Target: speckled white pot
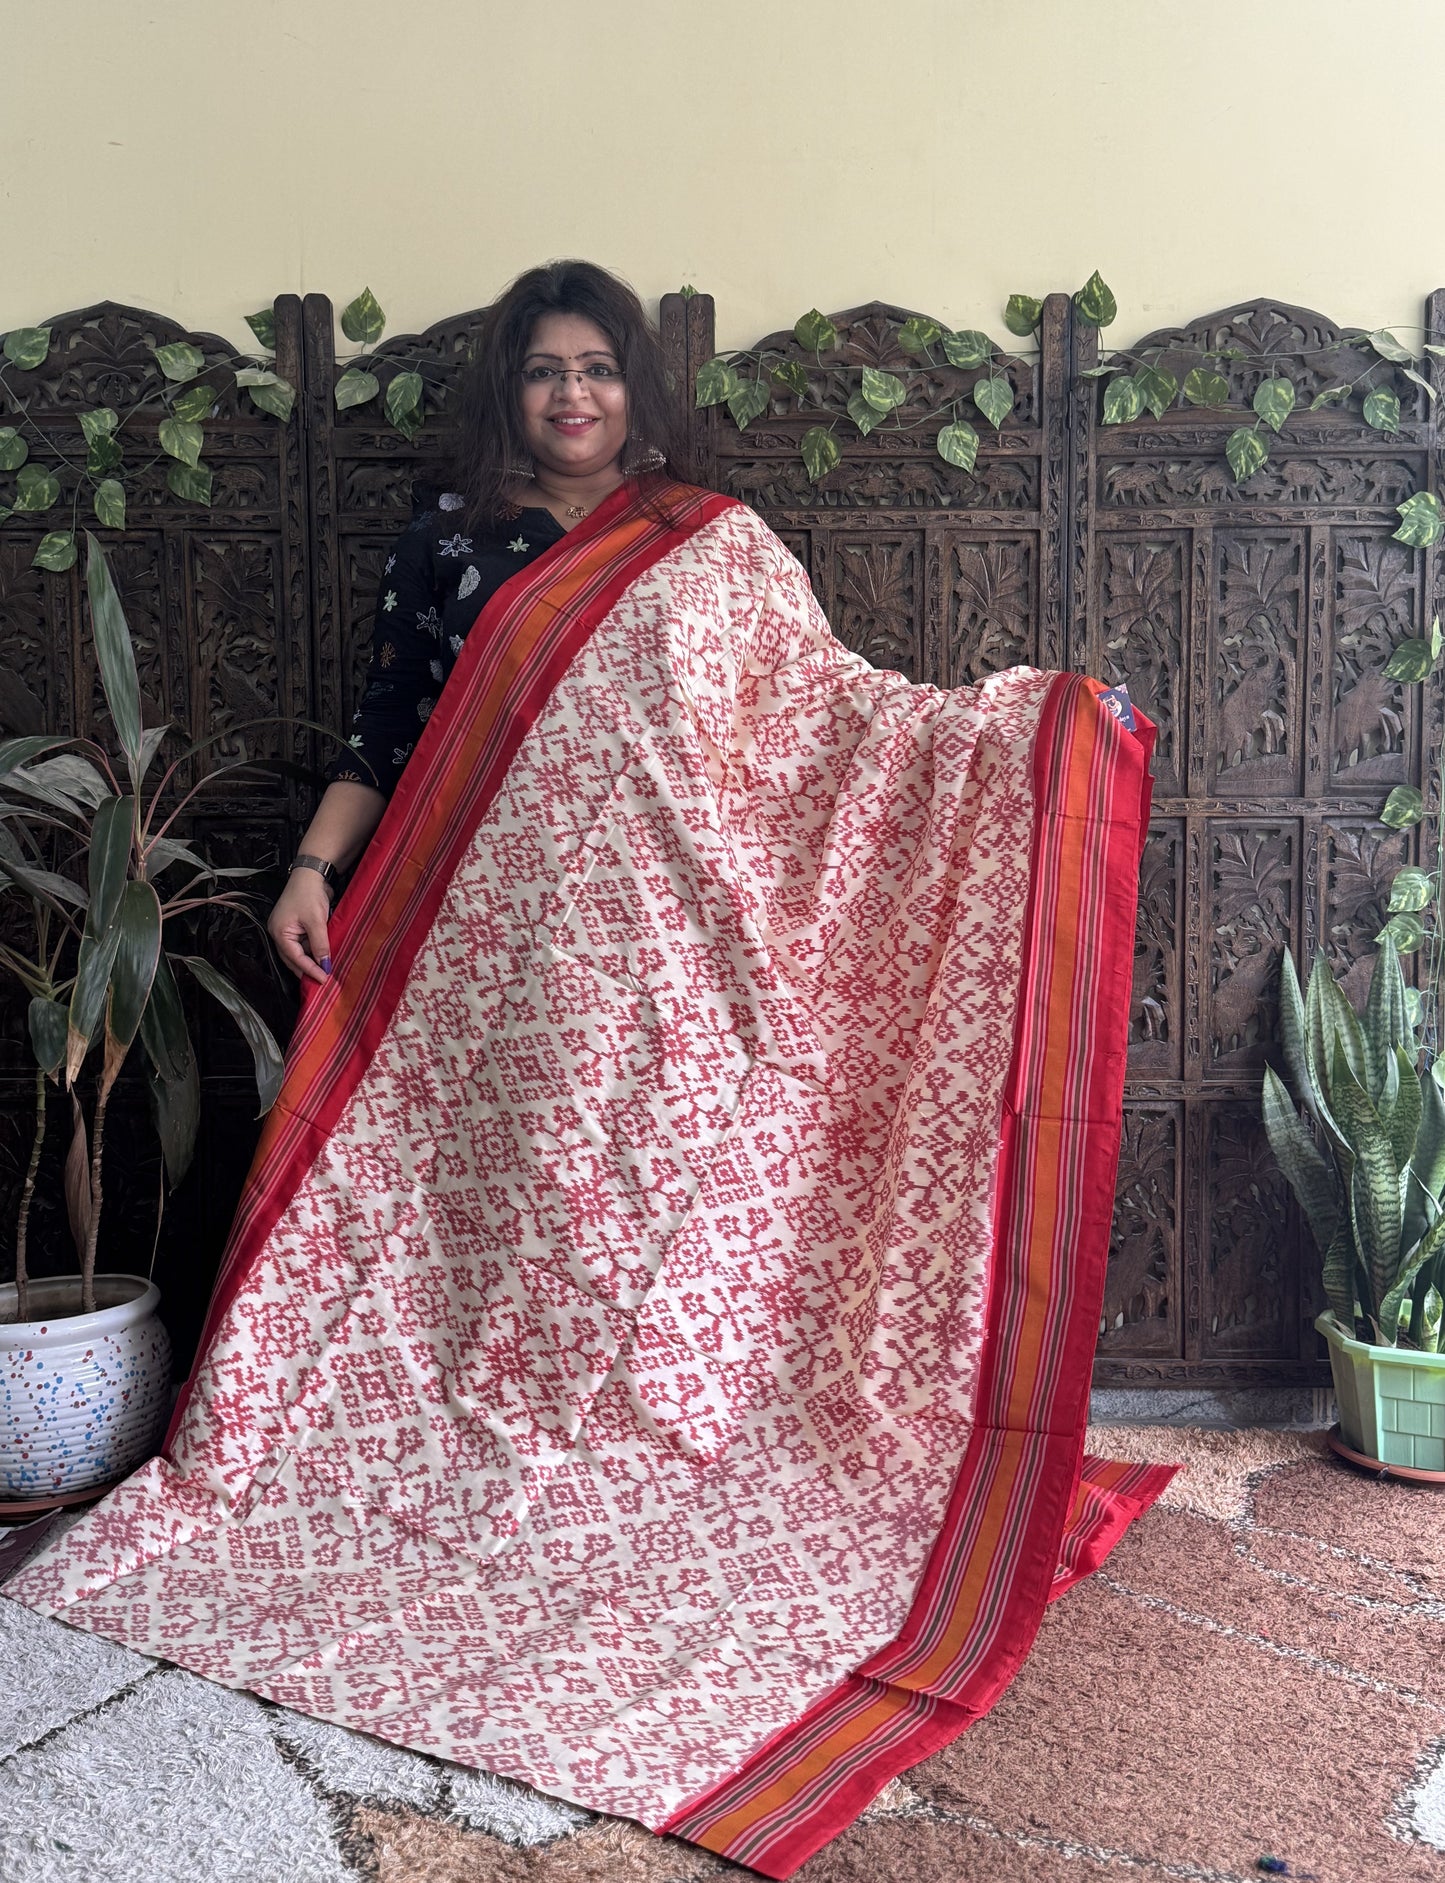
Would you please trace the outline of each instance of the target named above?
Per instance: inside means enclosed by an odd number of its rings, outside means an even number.
[[[168,1335],[158,1318],[159,1290],[143,1277],[115,1274],[95,1277],[96,1312],[79,1314],[79,1278],[46,1278],[29,1283],[29,1321],[16,1323],[15,1285],[0,1286],[0,1499],[36,1499],[80,1490],[122,1476],[155,1451],[168,1415],[171,1350]]]

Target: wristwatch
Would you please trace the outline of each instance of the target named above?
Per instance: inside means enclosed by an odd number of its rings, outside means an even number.
[[[333,902],[340,890],[340,873],[334,864],[322,858],[305,853],[300,853],[293,860],[288,869],[288,875],[298,867],[310,868],[321,875]]]

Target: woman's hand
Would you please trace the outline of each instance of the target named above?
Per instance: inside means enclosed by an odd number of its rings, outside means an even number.
[[[331,905],[325,881],[319,872],[307,867],[294,868],[269,917],[266,928],[283,962],[297,977],[325,983],[331,969],[328,926]]]

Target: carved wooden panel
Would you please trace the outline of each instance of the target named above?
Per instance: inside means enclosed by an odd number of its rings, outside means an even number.
[[[1303,532],[1231,528],[1214,533],[1215,568],[1208,663],[1212,678],[1208,723],[1210,728],[1208,770],[1213,795],[1298,796],[1302,788],[1300,689],[1304,636],[1306,550]]]
[[[1177,796],[1183,789],[1185,762],[1183,746],[1187,722],[1184,703],[1188,672],[1188,649],[1190,541],[1187,532],[1137,534],[1119,532],[1100,536],[1098,563],[1100,590],[1094,618],[1100,626],[1090,650],[1092,669],[1112,685],[1125,685],[1158,728],[1153,774],[1159,793]]]
[[[986,539],[949,538],[945,547],[946,589],[942,681],[949,686],[975,684],[987,674],[1015,665],[1039,663],[1039,544],[1035,535],[997,536]]]
[[[1200,1344],[1201,1358],[1226,1356],[1274,1358],[1293,1347],[1296,1336],[1293,1306],[1297,1285],[1297,1233],[1286,1184],[1258,1125],[1257,1104],[1210,1106],[1207,1115],[1204,1186],[1208,1230]]]
[[[1129,1075],[1133,1079],[1180,1078],[1182,1074],[1181,960],[1179,942],[1183,917],[1184,829],[1178,819],[1151,824],[1141,865],[1129,1039]]]
[[[1128,1108],[1123,1123],[1114,1220],[1099,1337],[1100,1355],[1176,1354],[1180,1343],[1179,1258],[1178,1238],[1182,1107]]]

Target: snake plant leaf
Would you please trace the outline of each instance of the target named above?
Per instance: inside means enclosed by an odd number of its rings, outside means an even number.
[[[60,490],[59,480],[42,466],[28,463],[20,469],[17,478],[17,487],[13,511],[18,514],[40,513],[52,507],[59,498]]]
[[[1414,1153],[1421,1123],[1423,1106],[1422,1083],[1414,1067],[1414,1055],[1401,1045],[1395,1049],[1395,1078],[1392,1082],[1393,1097],[1386,1119],[1397,1169],[1402,1175],[1408,1170]]]
[[[978,408],[995,429],[999,430],[1014,405],[1014,395],[1012,387],[1006,379],[998,377],[977,380],[972,389],[972,397]]]
[[[1363,403],[1363,415],[1368,425],[1388,435],[1399,433],[1400,407],[1398,397],[1387,388],[1380,387],[1369,393]]]
[[[5,335],[3,346],[4,357],[21,370],[33,370],[42,364],[48,355],[51,332],[49,327],[35,328],[19,328],[12,330]]]
[[[956,368],[967,370],[984,366],[989,362],[994,350],[993,344],[988,335],[978,330],[959,330],[943,336],[943,348],[946,360]],[[1032,331],[1031,326],[1021,330],[1026,333]],[[1021,331],[1015,327],[1012,331]]]
[[[1079,317],[1088,326],[1101,329],[1112,323],[1117,314],[1117,304],[1113,294],[1096,269],[1087,282],[1074,296],[1074,304]]]
[[[1335,1173],[1304,1125],[1285,1087],[1273,1069],[1265,1067],[1263,1091],[1263,1120],[1271,1148],[1305,1213],[1321,1255],[1328,1251],[1338,1230],[1341,1212],[1341,1199]]]
[[[28,1011],[28,1029],[36,1062],[49,1078],[56,1075],[65,1057],[68,1022],[68,1011],[65,1005],[49,997],[37,996],[30,1001]]]
[[[183,500],[208,505],[212,503],[212,471],[205,465],[189,466],[178,462],[170,465],[166,478],[167,489]]]
[[[1262,381],[1253,396],[1252,407],[1257,415],[1276,435],[1295,407],[1296,396],[1293,384],[1287,377],[1275,376]]]
[[[1400,526],[1394,533],[1394,538],[1411,547],[1431,547],[1445,532],[1445,514],[1434,492],[1421,491],[1413,494],[1395,507],[1402,520]]]
[[[195,1058],[186,1024],[179,991],[169,959],[163,952],[158,960],[150,997],[141,1016],[140,1033],[143,1047],[156,1071],[169,1083],[182,1082]]]
[[[1380,1344],[1393,1345],[1397,1343],[1403,1316],[1416,1278],[1445,1246],[1445,1215],[1442,1215],[1420,1241],[1398,1263],[1398,1272],[1379,1298],[1379,1305],[1375,1318]]]
[[[1305,1043],[1310,1082],[1322,1102],[1321,1119],[1338,1153],[1350,1151],[1347,1135],[1337,1120],[1333,1090],[1333,1073],[1337,1046],[1343,1051],[1348,1067],[1361,1082],[1365,1077],[1364,1043],[1358,1017],[1338,986],[1323,955],[1317,954],[1305,997]]]
[[[266,308],[245,316],[246,323],[258,341],[261,347],[267,351],[275,351],[276,337],[274,308]]]
[[[32,557],[31,566],[51,572],[60,573],[72,568],[77,560],[77,551],[73,531],[59,531],[47,533],[41,540]]]
[[[864,399],[881,413],[886,414],[903,404],[907,397],[907,387],[899,377],[889,372],[865,366],[862,371],[861,393]]]
[[[1396,1047],[1407,1045],[1413,1062],[1416,1046],[1405,999],[1405,986],[1397,949],[1388,933],[1381,941],[1379,953],[1374,962],[1362,1027],[1365,1058],[1365,1082],[1373,1100],[1378,1104],[1394,1064]]]
[[[1433,1225],[1441,1213],[1440,1205],[1420,1181],[1413,1166],[1406,1171],[1403,1182],[1404,1199],[1402,1218],[1402,1249],[1411,1250]],[[1421,1083],[1428,1085],[1428,1080]]]
[[[162,912],[155,888],[147,881],[136,879],[127,881],[116,916],[119,939],[111,973],[105,1023],[104,1054],[99,1089],[102,1095],[109,1092],[120,1072],[136,1036],[151,993],[161,950]]]
[[[782,386],[800,402],[809,396],[810,384],[806,369],[798,361],[781,361],[770,367],[770,375],[775,382]]]
[[[1041,322],[1043,303],[1041,299],[1024,294],[1015,293],[1008,296],[1004,312],[1005,325],[1010,332],[1021,337],[1027,337],[1035,331]]]
[[[1103,410],[1104,424],[1127,423],[1139,417],[1144,407],[1143,395],[1136,378],[1128,374],[1121,374],[1111,380],[1105,390]]]
[[[1424,1190],[1439,1204],[1445,1204],[1445,1103],[1437,1079],[1427,1075],[1421,1082],[1421,1119],[1411,1162],[1412,1173]]]
[[[106,700],[129,769],[133,788],[138,789],[142,725],[138,679],[130,633],[104,551],[92,533],[87,531],[86,579],[92,632]]]
[[[1399,1263],[1403,1210],[1399,1172],[1387,1124],[1380,1116],[1368,1092],[1346,1061],[1343,1048],[1337,1039],[1331,1089],[1332,1101],[1339,1124],[1355,1157],[1348,1203],[1356,1244],[1370,1290],[1370,1298],[1362,1304],[1378,1320],[1378,1305],[1394,1283]]]
[[[860,433],[866,436],[881,423],[889,415],[869,403],[860,390],[850,395],[847,404],[848,415],[852,419]]]
[[[771,391],[766,382],[760,378],[743,383],[727,402],[729,412],[739,431],[745,430],[750,422],[768,411],[771,401]]]
[[[837,330],[833,322],[814,307],[799,318],[793,328],[794,335],[800,346],[811,353],[818,354],[835,347],[838,337]]]
[[[923,317],[912,317],[901,324],[898,334],[898,341],[903,350],[917,357],[926,356],[941,340],[943,332],[939,322]]]
[[[1390,793],[1379,814],[1381,821],[1391,828],[1398,829],[1408,828],[1421,821],[1424,814],[1424,806],[1422,794],[1417,788],[1408,786],[1397,786]]]
[[[1183,383],[1183,396],[1188,403],[1204,407],[1222,406],[1228,403],[1229,395],[1228,383],[1221,375],[1203,368],[1196,367],[1187,374]]]
[[[1409,639],[1396,644],[1382,671],[1384,678],[1412,683],[1424,681],[1435,663],[1430,641],[1423,639]]]
[[[830,430],[821,426],[814,426],[804,433],[800,443],[800,452],[811,482],[817,483],[838,465],[841,458],[841,451]]]
[[[182,960],[202,987],[229,1011],[252,1051],[255,1075],[263,1115],[273,1105],[281,1087],[283,1059],[280,1049],[266,1024],[225,975],[200,956],[181,956]]]
[[[367,286],[341,311],[340,322],[343,334],[352,342],[366,345],[380,338],[385,328],[385,315],[372,292]]]
[[[196,377],[205,368],[205,356],[199,348],[184,342],[175,342],[151,349],[166,380],[177,383],[184,383]]]
[[[1352,1335],[1354,1330],[1355,1270],[1354,1246],[1348,1212],[1342,1210],[1339,1226],[1325,1253],[1321,1273],[1322,1285],[1331,1310],[1343,1330]]]
[[[115,479],[107,478],[101,482],[94,492],[93,505],[96,520],[104,528],[124,530],[126,518],[126,493],[123,485]]]
[[[1133,378],[1145,406],[1157,420],[1172,406],[1179,392],[1179,383],[1176,375],[1167,369],[1152,365],[1145,365],[1135,371]]]
[[[1281,959],[1280,1004],[1281,1028],[1286,1065],[1294,1085],[1297,1098],[1313,1115],[1319,1118],[1323,1101],[1311,1078],[1306,1051],[1304,1002],[1292,953],[1285,948]]]
[[[978,433],[968,422],[959,420],[940,429],[936,441],[937,453],[948,463],[967,472],[973,472],[980,442]]]
[[[0,471],[10,471],[19,469],[29,456],[29,445],[14,426],[0,427]]]
[[[1432,1284],[1426,1291],[1421,1310],[1420,1349],[1428,1353],[1437,1353],[1440,1349],[1442,1310],[1445,1306],[1440,1290]]]
[[[379,381],[375,375],[363,369],[350,367],[339,376],[334,388],[334,402],[338,410],[346,410],[368,402],[376,396],[379,390]]]
[[[733,365],[720,357],[716,357],[699,368],[696,378],[695,395],[696,406],[701,409],[724,403],[736,393],[742,383]]]

